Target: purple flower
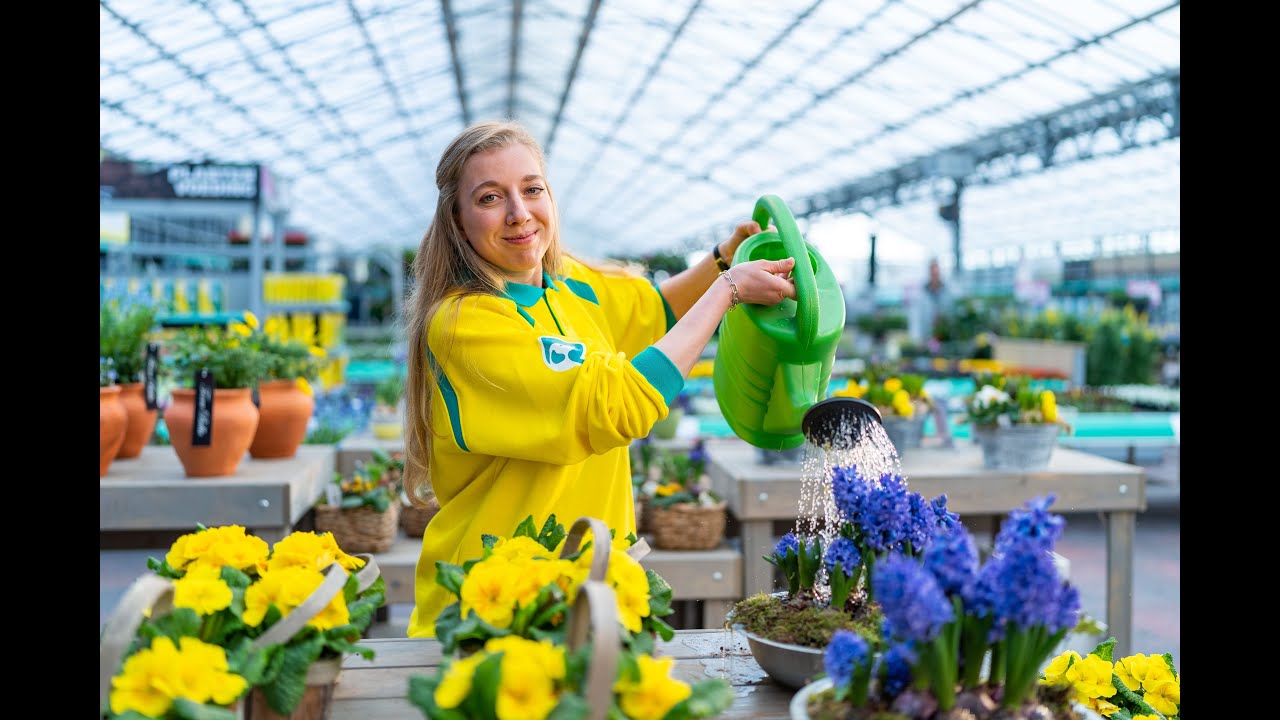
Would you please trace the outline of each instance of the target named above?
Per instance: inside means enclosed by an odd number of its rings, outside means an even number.
[[[940,528],[950,528],[961,524],[959,515],[948,510],[946,506],[947,498],[946,494],[941,494],[930,502],[935,515],[934,521]]]
[[[777,559],[781,560],[787,556],[788,552],[799,555],[799,543],[793,532],[789,532],[782,537],[776,545],[774,551],[774,555]]]
[[[932,640],[946,623],[953,619],[953,608],[933,575],[914,559],[893,552],[874,565],[872,580],[873,593],[885,616],[892,624],[895,634],[903,639],[917,643],[926,643]]]
[[[856,668],[868,661],[870,654],[866,640],[856,633],[843,629],[835,631],[824,653],[824,669],[836,688],[848,686]]]
[[[1014,628],[1029,628],[1039,625],[1054,628],[1060,627],[1061,617],[1065,614],[1061,596],[1066,585],[1060,577],[1049,552],[1032,548],[1021,548],[992,558],[995,568],[993,580],[998,593],[994,605],[997,624],[1006,624]]]
[[[832,477],[833,497],[838,510],[845,519],[851,520],[859,514],[865,494],[870,490],[869,484],[858,471],[855,464],[850,466],[840,466],[833,468]]]
[[[903,520],[902,528],[903,542],[909,542],[913,553],[918,553],[927,547],[931,538],[936,516],[933,506],[927,502],[920,494],[909,491],[906,495],[909,510]]]
[[[1078,625],[1081,605],[1078,588],[1065,582],[1059,595],[1056,615],[1052,617],[1047,629],[1051,634],[1064,629],[1069,631]]]
[[[913,678],[912,667],[916,661],[916,654],[908,643],[899,643],[890,645],[881,656],[882,697],[895,697],[906,689]]]
[[[937,528],[923,555],[924,566],[934,575],[944,593],[950,596],[959,595],[964,596],[970,584],[975,582],[978,570],[978,555],[975,543],[968,531],[962,524],[958,523],[948,528]]]
[[[845,537],[838,537],[828,546],[825,557],[825,562],[829,572],[834,574],[838,566],[845,576],[850,576],[860,567],[862,559],[861,554],[853,541]]]
[[[707,455],[704,442],[700,437],[694,443],[688,455],[691,464],[704,464],[707,459]]]
[[[1065,520],[1062,516],[1051,513],[1047,510],[1057,497],[1053,494],[1044,497],[1032,499],[1025,504],[1025,509],[1012,510],[1002,525],[995,542],[994,553],[999,554],[1005,552],[1012,544],[1031,545],[1039,550],[1051,551],[1065,526]]]

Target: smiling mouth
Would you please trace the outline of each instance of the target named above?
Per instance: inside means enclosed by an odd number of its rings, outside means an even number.
[[[537,233],[537,231],[533,231],[519,236],[505,238],[506,241],[516,243],[522,243],[531,240]]]

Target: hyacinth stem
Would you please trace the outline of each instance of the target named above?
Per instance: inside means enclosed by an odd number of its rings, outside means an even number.
[[[1015,708],[1025,700],[1033,682],[1040,672],[1040,657],[1035,653],[1043,643],[1045,630],[1042,625],[1029,628],[1010,629],[1007,635],[1010,650],[1006,672],[1006,679],[1001,707],[1008,709]]]
[[[854,707],[864,707],[868,701],[872,669],[874,662],[870,659],[854,667],[851,677],[849,700]]]
[[[993,616],[986,616],[979,618],[964,616],[962,623],[961,647],[963,652],[962,659],[962,686],[968,688],[976,687],[980,680],[982,661],[988,650],[987,636],[993,623]],[[992,676],[995,677],[993,660],[992,671]]]
[[[991,659],[989,675],[989,682],[994,685],[1003,685],[1005,672],[1005,660],[1007,653],[1004,639],[991,644]]]
[[[944,626],[939,635],[922,650],[922,662],[928,669],[931,688],[941,710],[949,710],[954,707],[956,696],[957,655],[958,647],[959,621],[952,621]]]

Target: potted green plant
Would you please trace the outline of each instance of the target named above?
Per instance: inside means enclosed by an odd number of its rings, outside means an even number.
[[[189,477],[216,477],[234,474],[253,441],[259,421],[259,412],[251,397],[252,390],[265,371],[267,358],[246,340],[251,336],[258,320],[250,313],[245,313],[245,322],[186,328],[177,334],[167,346],[167,358],[178,386],[171,391],[171,401],[164,411],[164,418],[172,445]],[[211,414],[197,418],[197,392],[201,393],[200,408],[212,406]]]
[[[656,478],[646,481],[641,487],[644,494],[645,513],[648,530],[652,533],[654,548],[666,550],[703,550],[717,548],[722,541],[727,521],[727,502],[710,488],[710,479],[706,472],[706,453],[703,440],[699,437],[688,452],[663,449],[657,450],[654,474]]]
[[[371,431],[376,438],[384,440],[396,440],[401,438],[403,434],[402,402],[404,391],[405,376],[398,366],[375,386],[374,396],[375,404],[370,419]]]
[[[845,389],[838,391],[832,395],[860,398],[875,405],[881,416],[881,424],[899,454],[908,449],[920,447],[924,432],[924,423],[934,406],[924,389],[925,377],[919,374],[903,373],[869,374],[858,380],[851,379]]]
[[[1055,394],[1051,390],[1034,388],[1030,377],[1007,377],[1000,374],[977,377],[975,384],[978,390],[968,398],[966,412],[974,436],[982,448],[984,467],[1001,470],[1028,471],[1047,467],[1061,431],[1071,432],[1071,426],[1059,417]]]
[[[349,478],[336,471],[324,495],[319,499],[315,507],[315,526],[318,531],[332,533],[340,545],[356,552],[384,552],[390,549],[397,535],[400,504],[399,475],[391,472],[391,464],[376,461],[370,462],[360,461]]]
[[[147,344],[156,338],[156,308],[144,303],[123,303],[118,299],[109,299],[100,306],[100,357],[109,359],[116,374],[116,382],[120,386],[119,397],[127,417],[126,431],[115,457],[119,459],[135,458],[140,455],[144,446],[151,440],[159,414],[157,408],[148,409],[144,394]]]
[[[263,355],[266,361],[264,373],[257,386],[259,404],[260,422],[249,450],[251,457],[260,459],[293,458],[304,439],[315,407],[312,382],[318,377],[326,360],[325,349],[294,339],[282,338],[278,332],[272,332],[271,322],[261,331],[255,329],[251,336],[253,343]]]

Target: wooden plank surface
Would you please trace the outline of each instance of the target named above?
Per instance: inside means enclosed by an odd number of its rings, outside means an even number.
[[[901,460],[902,472],[911,490],[931,499],[945,492],[950,510],[960,514],[1004,514],[1030,499],[1051,493],[1058,495],[1053,509],[1060,512],[1111,510],[1141,511],[1146,509],[1144,468],[1060,446],[1055,449],[1046,470],[1026,472],[989,470],[983,467],[980,447],[959,441],[955,448],[921,448],[909,450]],[[745,442],[708,445],[709,473],[714,489],[726,498],[730,509],[738,519],[791,519],[797,516],[801,491],[800,464],[759,465],[754,448]]]
[[[742,553],[725,542],[718,548],[703,551],[697,550],[682,551],[654,550],[640,562],[643,567],[655,570],[672,588],[676,600],[698,600],[707,599],[736,600],[742,598]],[[408,538],[402,530],[389,552],[374,554],[386,584],[388,603],[413,603],[416,565],[421,548],[421,539]]]
[[[330,720],[406,719],[421,720],[423,714],[407,700],[409,678],[424,676],[441,663],[439,643],[432,639],[363,639],[360,644],[374,650],[375,658],[369,662],[356,655],[347,657],[334,690]],[[707,678],[724,678],[733,685],[735,698],[732,706],[719,717],[741,719],[785,718],[793,690],[774,683],[755,662],[742,635],[723,630],[682,630],[669,643],[659,640],[656,655],[675,657],[674,675],[687,683]]]
[[[172,446],[145,446],[140,457],[113,462],[107,474],[100,478],[100,530],[194,529],[197,522],[210,526],[236,524],[251,528],[284,527],[296,523],[322,494],[333,473],[335,451],[332,445],[302,445],[293,459],[256,460],[246,454],[235,473],[226,477],[188,478]]]

